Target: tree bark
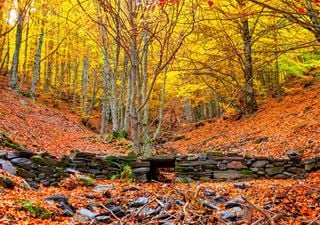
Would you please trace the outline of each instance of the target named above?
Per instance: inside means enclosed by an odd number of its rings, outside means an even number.
[[[33,72],[33,76],[30,93],[30,97],[33,99],[35,99],[36,91],[36,87],[39,79],[40,71],[40,64],[42,48],[43,44],[44,36],[44,30],[42,26],[41,33],[39,39],[38,47],[35,59],[34,69]]]
[[[19,60],[21,44],[23,27],[24,17],[23,12],[19,12],[18,15],[18,19],[16,31],[15,47],[10,74],[10,80],[9,84],[11,88],[17,91],[19,90],[18,83],[18,76]]]
[[[253,73],[252,51],[251,46],[251,36],[249,28],[249,23],[248,18],[243,18],[241,22],[242,22],[242,33],[244,52],[244,63],[245,87],[244,91],[245,95],[245,113],[248,114],[253,114],[256,110],[257,112],[257,105],[255,97],[253,78],[254,80]]]

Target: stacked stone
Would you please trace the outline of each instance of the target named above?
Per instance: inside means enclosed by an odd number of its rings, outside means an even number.
[[[234,153],[224,154],[217,152],[208,152],[195,155],[183,156],[181,155],[177,157],[175,166],[176,176],[179,179],[185,179],[185,178],[198,180],[201,179],[233,180],[263,177],[270,178],[300,178],[305,177],[307,173],[320,168],[320,157],[306,160],[300,160],[299,155],[293,152],[288,152],[289,159],[274,159],[270,157],[256,157],[242,156]]]
[[[27,150],[20,150],[13,152],[0,151],[0,167],[12,174],[15,174],[25,179],[31,186],[36,188],[40,183],[46,186],[52,185],[53,186],[58,186],[60,181],[64,178],[68,176],[69,173],[75,173],[80,172],[91,176],[96,179],[109,179],[115,175],[120,175],[125,165],[130,166],[137,180],[143,182],[147,181],[148,176],[150,169],[150,165],[149,161],[138,160],[134,157],[124,156],[102,155],[98,155],[91,153],[83,152],[79,152],[74,155],[74,157],[70,157],[65,156],[59,159],[45,152],[37,154]]]

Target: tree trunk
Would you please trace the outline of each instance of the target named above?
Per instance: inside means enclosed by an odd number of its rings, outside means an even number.
[[[35,59],[34,69],[33,72],[33,76],[30,93],[30,97],[35,100],[36,88],[39,79],[40,71],[41,55],[43,43],[44,35],[44,30],[42,27],[41,32],[39,39],[38,47]]]
[[[83,63],[82,80],[82,110],[85,115],[87,114],[87,109],[88,95],[88,91],[89,73],[89,60],[87,56],[84,56]]]
[[[252,57],[251,40],[251,36],[249,28],[249,23],[248,18],[243,18],[242,21],[242,34],[244,49],[244,62],[245,87],[244,91],[245,95],[245,113],[247,114],[251,114],[257,111],[257,105],[255,97],[254,89],[253,76],[253,68]]]
[[[15,90],[18,91],[18,73],[19,63],[19,59],[21,44],[22,37],[23,25],[24,17],[23,12],[19,12],[18,17],[17,27],[16,30],[15,49],[13,57],[11,69],[10,74],[10,87]]]

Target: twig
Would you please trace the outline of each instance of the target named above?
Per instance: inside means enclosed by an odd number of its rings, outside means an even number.
[[[320,219],[320,213],[316,218],[309,223],[308,224],[308,225],[312,225],[313,224],[318,220]]]
[[[272,216],[263,209],[256,205],[250,202],[247,198],[242,196],[243,199],[246,200],[247,203],[261,213],[269,220],[270,225],[276,225]]]
[[[122,224],[121,221],[121,219],[114,214],[111,210],[102,204],[99,204],[106,210],[116,219]]]

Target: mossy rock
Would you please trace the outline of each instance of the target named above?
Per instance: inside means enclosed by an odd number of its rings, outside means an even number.
[[[225,156],[226,155],[222,152],[216,151],[210,151],[206,152],[208,154],[206,155],[221,157]]]
[[[30,159],[34,165],[46,165],[46,163],[45,159],[40,156],[36,155],[30,158]]]
[[[8,189],[13,189],[15,185],[15,184],[10,178],[6,177],[0,176],[0,186],[1,186]]]
[[[95,183],[93,178],[89,177],[81,177],[76,179],[81,182],[83,182],[81,183],[85,186],[95,186]]]
[[[316,167],[316,163],[310,163],[312,164],[307,164],[305,165],[305,169],[306,171],[310,171],[314,169]]]
[[[265,170],[268,175],[273,176],[279,174],[280,174],[285,171],[284,167],[272,167],[270,168],[266,168]]]
[[[15,169],[17,169],[16,174],[21,177],[26,178],[32,178],[36,177],[36,174],[33,173],[22,168],[18,167]]]
[[[22,201],[22,210],[29,212],[31,216],[36,217],[34,218],[44,219],[48,219],[52,216],[51,215],[50,211],[46,209],[39,204],[36,204],[30,201]]]
[[[239,171],[241,173],[239,174],[248,175],[253,175],[254,173],[254,172],[248,169],[244,169]]]

